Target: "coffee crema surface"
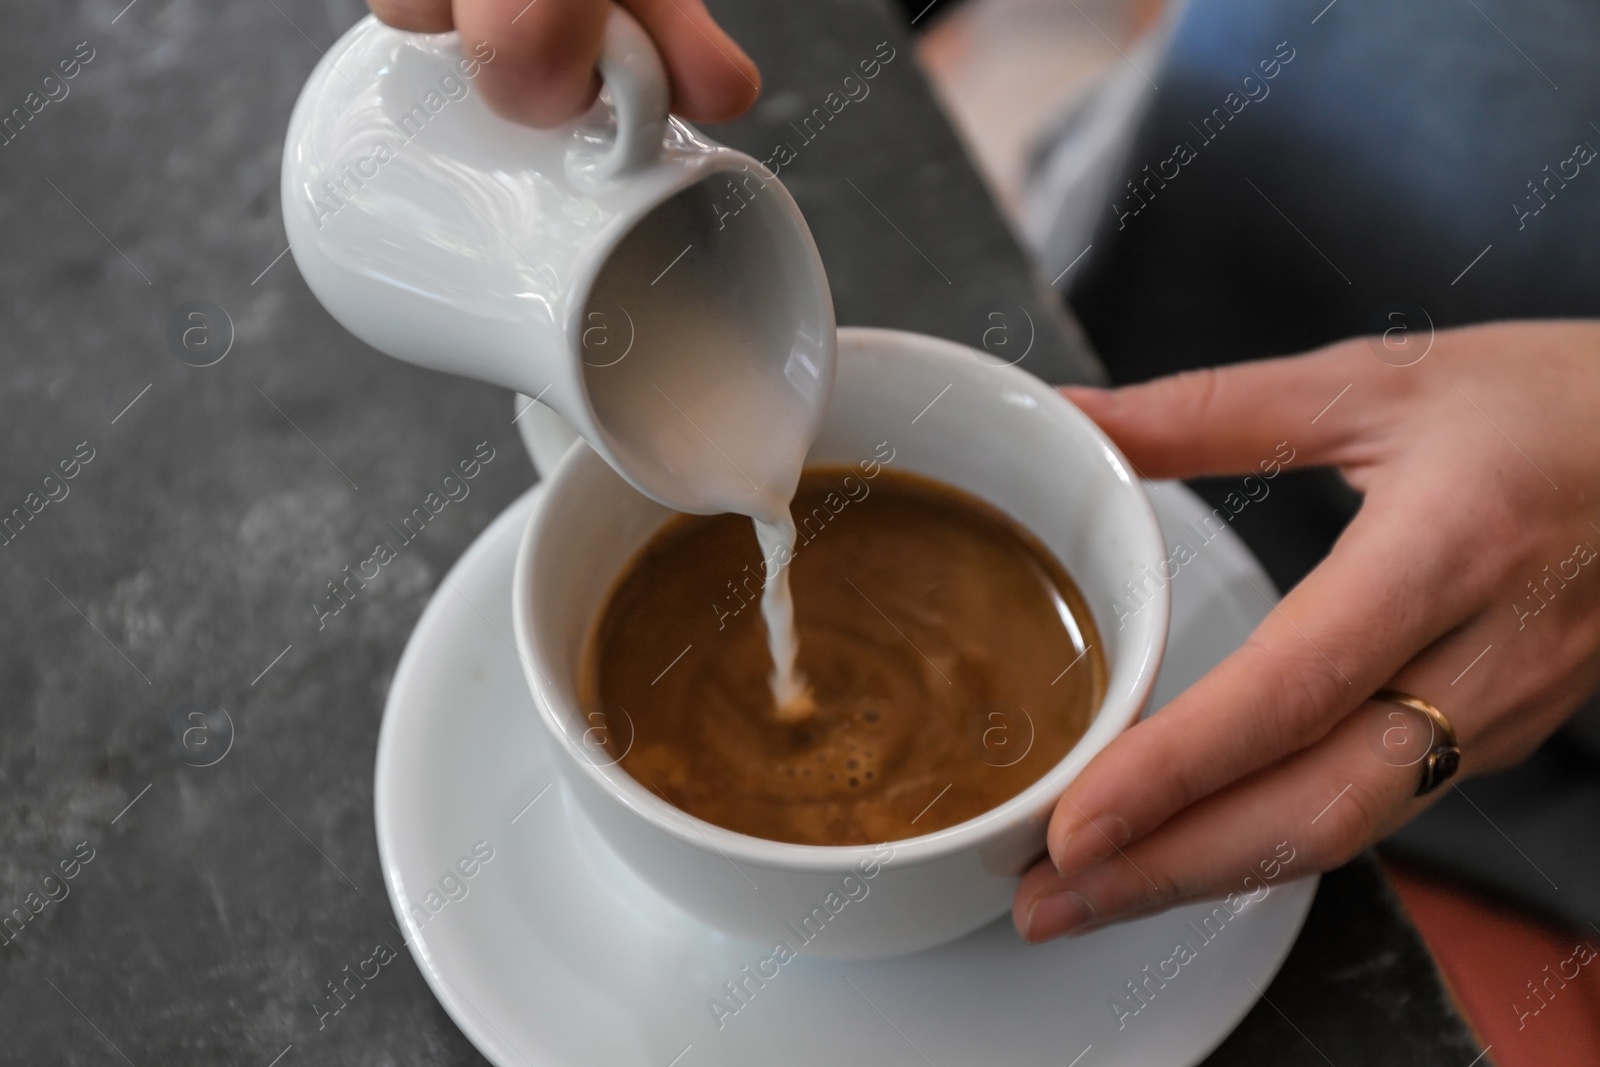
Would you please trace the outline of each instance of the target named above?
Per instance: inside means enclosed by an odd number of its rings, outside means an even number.
[[[1053,555],[1008,516],[974,497],[931,479],[872,465],[807,468],[791,506],[800,531],[790,568],[799,647],[798,666],[811,688],[815,709],[802,721],[780,721],[768,681],[772,663],[758,602],[766,568],[749,519],[739,515],[675,516],[632,560],[608,599],[588,646],[581,676],[595,759],[612,761],[680,810],[734,831],[778,841],[815,845],[869,844],[918,836],[966,821],[1019,794],[1060,761],[1084,733],[1106,690],[1106,669],[1094,623],[1080,593]]]

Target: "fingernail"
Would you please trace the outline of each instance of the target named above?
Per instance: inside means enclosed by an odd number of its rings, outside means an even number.
[[[1024,937],[1028,943],[1032,944],[1075,932],[1093,922],[1095,918],[1094,909],[1084,898],[1072,891],[1065,891],[1058,894],[1042,897],[1031,906],[1026,920]]]
[[[1130,827],[1122,817],[1115,815],[1102,815],[1068,833],[1053,856],[1059,874],[1066,875],[1082,869],[1106,857],[1127,843],[1131,837]]]

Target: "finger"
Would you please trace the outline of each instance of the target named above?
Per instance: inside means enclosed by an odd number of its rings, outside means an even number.
[[[1178,811],[1234,781],[1316,742],[1419,652],[1472,613],[1482,597],[1458,570],[1463,553],[1453,528],[1425,521],[1440,505],[1427,490],[1411,490],[1406,500],[1378,499],[1379,507],[1362,510],[1325,561],[1271,611],[1243,646],[1149,720],[1135,725],[1100,752],[1069,786],[1053,815],[1048,833],[1049,853],[1063,874],[1083,869],[1156,828]]]
[[[1521,761],[1553,733],[1594,690],[1600,667],[1592,653],[1600,636],[1600,620],[1534,617],[1519,628],[1515,613],[1498,600],[1489,604],[1468,624],[1448,633],[1386,685],[1434,704],[1452,726],[1461,750],[1461,777],[1496,771]],[[1416,754],[1434,740],[1431,727],[1424,722],[1414,745],[1391,746],[1385,755]],[[1411,738],[1396,731],[1393,740],[1409,743]]]
[[[453,28],[450,0],[368,0],[368,5],[379,20],[394,28],[411,32],[434,33],[446,32]]]
[[[503,116],[538,127],[553,126],[579,115],[591,105],[601,85],[594,70],[612,5],[584,0],[456,0],[456,23],[468,47],[482,40],[495,49],[495,62],[485,64],[483,87],[491,106]],[[672,111],[695,121],[722,121],[747,110],[759,93],[759,74],[752,60],[713,20],[700,0],[628,0],[627,6],[655,41],[670,81]]]
[[[693,121],[716,122],[730,120],[750,108],[760,93],[760,76],[756,65],[727,33],[714,21],[701,0],[624,0],[626,6],[638,19],[658,45],[671,82],[673,112]]]
[[[1188,901],[1250,892],[1244,877],[1277,877],[1257,859],[1285,845],[1308,860],[1293,876],[1330,869],[1394,830],[1441,796],[1414,797],[1424,760],[1440,738],[1430,718],[1394,702],[1368,701],[1316,745],[1202,800],[1145,838],[1088,869],[1062,877],[1048,861],[1028,873],[1014,901],[1013,918],[1019,930],[1035,940],[1134,918]],[[1484,613],[1438,640],[1391,679],[1388,687],[1421,696],[1446,712],[1463,753],[1461,776],[1504,765],[1508,750],[1526,750],[1530,737],[1505,735],[1501,727],[1514,720],[1522,734],[1542,738],[1554,727],[1536,717],[1506,714],[1545,689],[1544,682],[1527,683],[1528,670],[1500,673],[1487,658],[1496,641],[1506,642],[1508,628],[1497,613]],[[1062,898],[1036,909],[1033,904],[1058,896]]]
[[[1374,723],[1381,733],[1388,704],[1369,704],[1340,724],[1323,742],[1200,802],[1149,836],[1088,869],[1062,877],[1049,862],[1041,862],[1025,876],[1014,899],[1013,922],[1030,943],[1089,930],[1194,900],[1223,898],[1215,917],[1222,924],[1269,894],[1273,885],[1339,866],[1437,797],[1413,798],[1420,770],[1378,758],[1370,746]]]
[[[1379,407],[1374,401],[1390,380],[1383,372],[1396,370],[1379,362],[1359,343],[1346,343],[1306,355],[1192,371],[1114,390],[1068,387],[1061,391],[1104,429],[1144,477],[1161,478],[1267,471],[1273,462],[1287,466],[1284,455],[1301,464],[1341,464],[1359,459],[1358,444]]]
[[[456,0],[454,18],[465,51],[483,59],[478,82],[490,106],[505,118],[540,128],[558,125],[586,111],[599,91],[599,79],[595,70],[611,5],[583,0]],[[474,51],[485,44],[493,53]]]

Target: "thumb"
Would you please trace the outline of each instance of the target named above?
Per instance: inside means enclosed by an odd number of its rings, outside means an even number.
[[[1347,404],[1345,415],[1359,406],[1363,389],[1371,394],[1373,358],[1360,345],[1343,344],[1310,354],[1186,372],[1118,389],[1063,387],[1060,391],[1105,431],[1144,478],[1170,478],[1255,472],[1265,460],[1287,463],[1284,452],[1302,464],[1337,464],[1361,423],[1358,419],[1335,416],[1338,404]]]

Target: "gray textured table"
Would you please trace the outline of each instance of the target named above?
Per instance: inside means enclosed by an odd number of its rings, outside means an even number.
[[[364,348],[326,317],[285,257],[277,194],[280,142],[290,105],[319,52],[363,13],[356,0],[88,1],[9,6],[0,18],[0,112],[26,107],[0,137],[0,292],[4,293],[0,395],[0,511],[28,510],[0,544],[0,729],[0,909],[22,909],[0,944],[0,1062],[87,1064],[427,1064],[483,1062],[433,999],[408,958],[322,1032],[310,1003],[329,978],[393,935],[372,834],[372,767],[384,692],[407,635],[445,568],[533,476],[510,424],[507,394],[406,367]],[[764,68],[768,94],[754,115],[715,134],[765,158],[794,120],[883,39],[899,50],[866,99],[843,110],[783,172],[818,236],[843,322],[899,326],[992,346],[1035,338],[1025,366],[1054,381],[1095,375],[1092,357],[1009,236],[931,98],[887,9],[852,0],[714,5]],[[1304,934],[1269,994],[1210,1063],[1465,1065],[1476,1052],[1418,941],[1367,860],[1327,877]],[[361,597],[319,631],[312,603],[395,515],[407,512],[482,441],[495,451],[466,499],[449,506]],[[227,358],[204,368],[178,361],[166,339],[176,311],[199,299],[221,306],[233,326]],[[77,63],[70,82],[42,82],[63,60]],[[63,885],[43,878],[64,863],[77,876]],[[230,331],[213,322],[214,353]]]

